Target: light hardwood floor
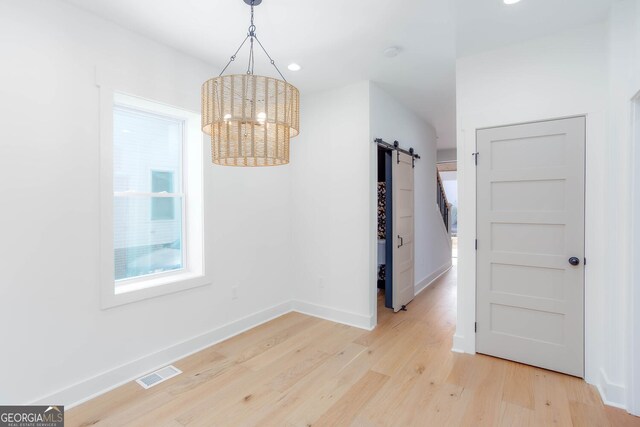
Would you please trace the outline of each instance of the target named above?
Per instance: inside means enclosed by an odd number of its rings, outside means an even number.
[[[596,390],[580,379],[487,356],[455,354],[450,351],[455,319],[455,273],[453,269],[421,294],[408,307],[408,311],[395,314],[380,306],[377,329],[369,332],[296,313],[290,313],[175,363],[184,373],[146,391],[133,382],[66,412],[67,426],[109,425],[114,426],[475,426],[640,426],[640,420],[621,410],[604,406]]]

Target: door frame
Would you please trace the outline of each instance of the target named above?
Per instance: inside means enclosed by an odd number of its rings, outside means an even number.
[[[587,203],[587,131],[588,127],[587,122],[587,114],[565,117],[523,122],[511,124],[485,127],[476,129],[475,133],[474,156],[474,162],[476,162],[476,156],[478,152],[477,144],[479,131],[493,129],[522,125],[533,124],[578,118],[585,118],[585,126],[584,155],[583,182],[584,186],[583,205],[583,222],[584,226],[582,232],[584,245],[583,250],[584,257],[582,261],[584,270],[582,283],[583,289],[583,317],[582,322],[583,328],[582,332],[583,336],[582,356],[583,360],[583,378],[586,378],[586,283],[587,255],[586,248],[587,234],[586,236],[587,213],[586,209]],[[475,331],[475,324],[477,324],[478,307],[478,250],[474,249],[475,284],[474,323],[474,333]],[[478,201],[476,196],[474,209],[475,213],[475,231],[474,240],[477,240],[478,220]],[[477,192],[479,182],[477,178],[478,170],[477,165],[474,164],[475,192]],[[477,347],[478,334],[474,334],[475,347]],[[483,161],[481,156],[478,155],[479,161]]]
[[[606,155],[606,115],[604,110],[584,111],[564,111],[539,116],[530,113],[522,114],[517,110],[505,114],[505,119],[489,117],[483,112],[477,112],[459,124],[457,137],[458,157],[459,209],[458,222],[459,226],[458,239],[458,294],[456,330],[453,339],[452,351],[472,354],[476,353],[474,325],[476,321],[476,262],[475,255],[476,217],[476,175],[473,155],[476,151],[476,130],[498,126],[514,125],[554,119],[572,118],[582,116],[586,117],[586,131],[585,204],[586,208],[585,226],[588,231],[585,236],[585,256],[587,260],[601,258],[607,254],[598,243],[605,239],[598,229],[598,213],[592,201],[597,190],[605,185],[597,174],[601,162],[597,161]],[[599,361],[598,332],[600,327],[598,318],[600,293],[597,284],[602,267],[589,263],[585,268],[585,318],[584,327],[585,381],[596,385],[602,381]]]

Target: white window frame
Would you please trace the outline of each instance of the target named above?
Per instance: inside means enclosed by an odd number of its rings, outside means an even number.
[[[200,114],[158,102],[118,92],[101,86],[100,97],[100,187],[101,210],[100,231],[101,289],[101,307],[105,309],[146,299],[169,294],[211,284],[205,273],[204,251],[203,200],[203,137],[200,128]],[[113,130],[113,115],[115,105],[158,115],[171,117],[183,121],[183,170],[182,174],[183,198],[183,254],[185,261],[182,269],[115,282],[114,235],[114,218],[113,205],[114,201]]]

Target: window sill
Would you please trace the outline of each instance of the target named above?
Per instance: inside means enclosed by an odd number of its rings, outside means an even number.
[[[101,301],[102,309],[106,309],[134,302],[170,294],[194,288],[208,285],[211,283],[208,278],[201,274],[187,271],[167,276],[158,277],[117,286],[113,283],[111,285],[112,292],[108,294],[103,294]]]

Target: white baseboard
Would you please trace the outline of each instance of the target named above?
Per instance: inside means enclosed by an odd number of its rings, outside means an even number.
[[[457,334],[454,334],[453,339],[452,351],[454,352],[461,353],[466,353],[465,348],[465,341],[464,337]]]
[[[268,321],[292,311],[292,305],[291,300],[277,305],[221,326],[203,334],[166,348],[77,383],[36,400],[32,404],[49,404],[54,403],[63,404],[68,409],[94,398],[135,379],[147,373],[174,362]]]
[[[623,385],[612,383],[602,368],[600,370],[600,376],[599,381],[595,384],[599,392],[604,403],[607,405],[627,410],[627,394],[626,389]]]
[[[307,302],[296,300],[292,301],[292,310],[304,314],[363,329],[371,331],[376,325],[372,325],[373,320],[372,316],[367,316],[337,309],[331,307],[323,306]]]
[[[216,328],[208,332],[171,346],[102,373],[35,400],[32,404],[47,404],[54,403],[63,404],[68,409],[90,400],[129,382],[147,373],[158,369],[218,343],[292,311],[348,325],[367,330],[371,330],[376,326],[371,324],[374,318],[358,314],[300,301],[287,301]]]
[[[453,264],[450,259],[449,262],[444,264],[435,271],[414,285],[414,295],[416,296],[432,284],[440,277],[450,270]]]
[[[594,383],[599,392],[604,404],[622,409],[628,410],[626,402],[626,388],[622,385],[611,382],[605,372],[600,368],[599,377]],[[458,353],[472,353],[465,350],[466,347],[465,337],[454,333],[453,340],[452,351]]]

